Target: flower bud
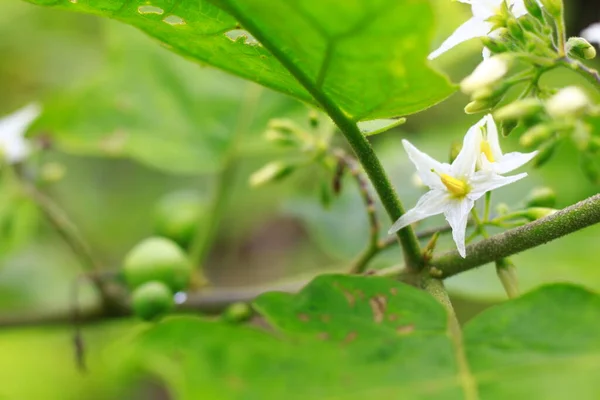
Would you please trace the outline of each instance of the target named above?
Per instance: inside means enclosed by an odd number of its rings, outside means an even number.
[[[539,219],[544,218],[557,212],[558,210],[552,208],[540,207],[535,207],[531,208],[525,209],[522,215],[526,218],[531,221],[534,221]]]
[[[250,184],[252,187],[256,187],[264,185],[271,182],[278,181],[286,177],[290,174],[298,167],[294,164],[277,161],[267,164],[257,171],[252,174],[250,178]]]
[[[507,21],[507,28],[511,35],[511,36],[517,40],[522,42],[524,39],[524,34],[523,29],[517,20],[513,18],[512,18]]]
[[[526,98],[528,99],[518,100],[513,102],[497,110],[494,114],[494,118],[501,121],[508,120],[518,120],[520,119],[534,116],[540,112],[543,108],[543,104],[536,98]]]
[[[551,208],[555,207],[556,203],[556,194],[552,188],[546,187],[539,187],[535,188],[530,192],[525,200],[526,204],[526,207],[530,208],[535,207],[546,207]]]
[[[265,139],[268,141],[280,146],[297,146],[300,142],[296,136],[285,131],[278,130],[272,129],[268,129],[265,133]]]
[[[538,146],[546,140],[551,137],[555,130],[551,125],[545,124],[540,124],[533,127],[528,130],[520,137],[519,141],[520,145],[527,148],[536,147]]]
[[[545,10],[553,17],[556,18],[562,18],[563,10],[563,1],[561,0],[540,0],[540,2]]]
[[[509,65],[506,58],[501,56],[494,56],[485,60],[477,66],[473,72],[462,81],[460,85],[463,92],[467,94],[473,93],[481,89],[489,88],[498,82],[507,74]]]
[[[579,37],[570,37],[567,42],[567,55],[578,58],[588,60],[596,58],[596,50],[594,46],[589,43],[586,39]]]
[[[537,1],[538,0],[524,0],[524,4],[529,14],[541,21],[543,22],[543,12],[540,6]]]
[[[570,86],[562,89],[548,100],[546,103],[546,109],[549,115],[555,118],[577,116],[589,108],[591,104],[585,92],[579,88],[574,86]]]
[[[538,151],[538,153],[533,160],[533,165],[535,168],[539,168],[550,160],[553,155],[558,143],[557,139],[544,144]]]
[[[499,100],[493,99],[487,100],[476,100],[467,104],[464,109],[465,113],[470,114],[474,114],[490,110],[492,108],[497,104]]]
[[[494,38],[487,36],[483,36],[481,39],[484,46],[488,48],[492,53],[496,54],[503,53],[509,51],[509,47],[506,41],[498,38]]]

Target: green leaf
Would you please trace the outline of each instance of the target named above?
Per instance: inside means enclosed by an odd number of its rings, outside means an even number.
[[[600,389],[597,373],[600,363],[600,296],[577,286],[565,284],[557,284],[543,287],[518,299],[493,308],[481,314],[467,325],[464,332],[468,358],[472,370],[478,378],[479,393],[482,399],[524,399],[529,398],[555,400],[570,398],[585,399],[595,399]]]
[[[33,128],[37,131],[50,132],[58,147],[69,153],[116,156],[127,156],[163,170],[182,173],[209,172],[220,169],[224,157],[237,134],[243,135],[246,142],[256,141],[257,133],[262,132],[271,117],[286,115],[291,116],[306,112],[305,107],[292,99],[244,82],[215,70],[203,69],[171,54],[131,28],[113,22],[107,29],[109,52],[104,70],[93,79],[82,82],[74,88],[47,101],[43,115]],[[240,118],[245,118],[251,122],[244,132],[237,132]]]
[[[171,49],[185,56],[217,67],[308,102],[314,102],[315,94],[328,99],[355,121],[385,118],[417,112],[446,98],[453,90],[447,80],[427,66],[426,59],[433,28],[433,10],[428,0],[364,0],[351,2],[336,0],[307,0],[290,2],[265,0],[184,0],[174,3],[164,0],[154,1],[151,5],[144,0],[30,0],[35,4],[52,6],[74,11],[91,13],[114,18],[137,27],[166,44]],[[250,32],[242,31],[240,24]]]
[[[178,399],[316,399],[325,398],[348,399],[380,398],[441,399],[473,399],[540,398],[553,400],[567,398],[594,399],[600,387],[595,377],[600,359],[600,296],[578,287],[564,284],[549,286],[484,312],[469,323],[464,332],[464,344],[469,371],[458,371],[457,350],[450,339],[444,310],[428,294],[386,278],[332,275],[319,277],[297,294],[268,293],[256,300],[256,308],[279,330],[273,334],[253,328],[204,321],[191,317],[170,318],[151,328],[137,339],[135,351],[140,367],[163,379]],[[476,382],[477,393],[469,398],[463,389],[464,377]]]

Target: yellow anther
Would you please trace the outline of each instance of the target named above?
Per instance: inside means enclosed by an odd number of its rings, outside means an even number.
[[[454,196],[459,197],[463,197],[469,193],[470,189],[468,185],[465,181],[458,179],[446,174],[440,174],[441,181],[445,186]]]
[[[486,157],[489,162],[495,162],[494,156],[493,156],[490,144],[487,140],[483,140],[481,143],[480,149],[481,151]]]

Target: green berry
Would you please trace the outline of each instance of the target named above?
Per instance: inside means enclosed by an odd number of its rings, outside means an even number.
[[[250,306],[246,303],[242,302],[237,302],[232,304],[223,312],[222,317],[226,322],[236,323],[243,322],[249,319],[252,315],[252,310]]]
[[[154,214],[154,220],[155,231],[158,235],[166,237],[176,242],[184,248],[190,246],[192,241],[195,236],[199,226],[203,224],[206,213],[207,204],[205,198],[197,192],[185,190],[170,193],[161,198],[156,204]]]
[[[152,320],[171,311],[174,307],[173,293],[171,291],[164,283],[157,281],[152,281],[144,284],[135,289],[132,294],[132,307],[135,315],[145,320]]]
[[[180,291],[188,286],[190,281],[192,270],[190,263],[186,255],[180,247],[172,240],[160,237],[152,237],[142,241],[138,244],[126,255],[123,267],[123,273],[126,281],[130,288],[134,289],[143,284],[150,281],[158,281],[162,282],[166,285],[174,292]]]

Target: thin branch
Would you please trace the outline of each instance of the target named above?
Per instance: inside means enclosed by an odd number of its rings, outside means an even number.
[[[564,66],[573,70],[578,73],[596,87],[596,89],[600,90],[600,75],[598,71],[594,69],[588,67],[584,64],[578,61],[571,59],[565,56],[561,61]]]
[[[497,235],[468,246],[466,250],[467,257],[463,258],[455,251],[448,252],[431,260],[430,265],[436,272],[436,278],[447,278],[480,266],[541,245],[553,240],[569,234],[600,222],[600,193],[594,196],[575,204],[547,217]]]
[[[338,149],[333,154],[337,159],[341,168],[348,170],[356,182],[359,193],[363,201],[369,224],[369,243],[367,247],[353,264],[350,270],[350,274],[360,274],[364,272],[372,258],[380,251],[379,234],[380,226],[376,210],[375,203],[370,193],[367,179],[363,175],[356,161],[350,156]],[[338,169],[335,181],[341,180],[341,173],[342,169]]]

